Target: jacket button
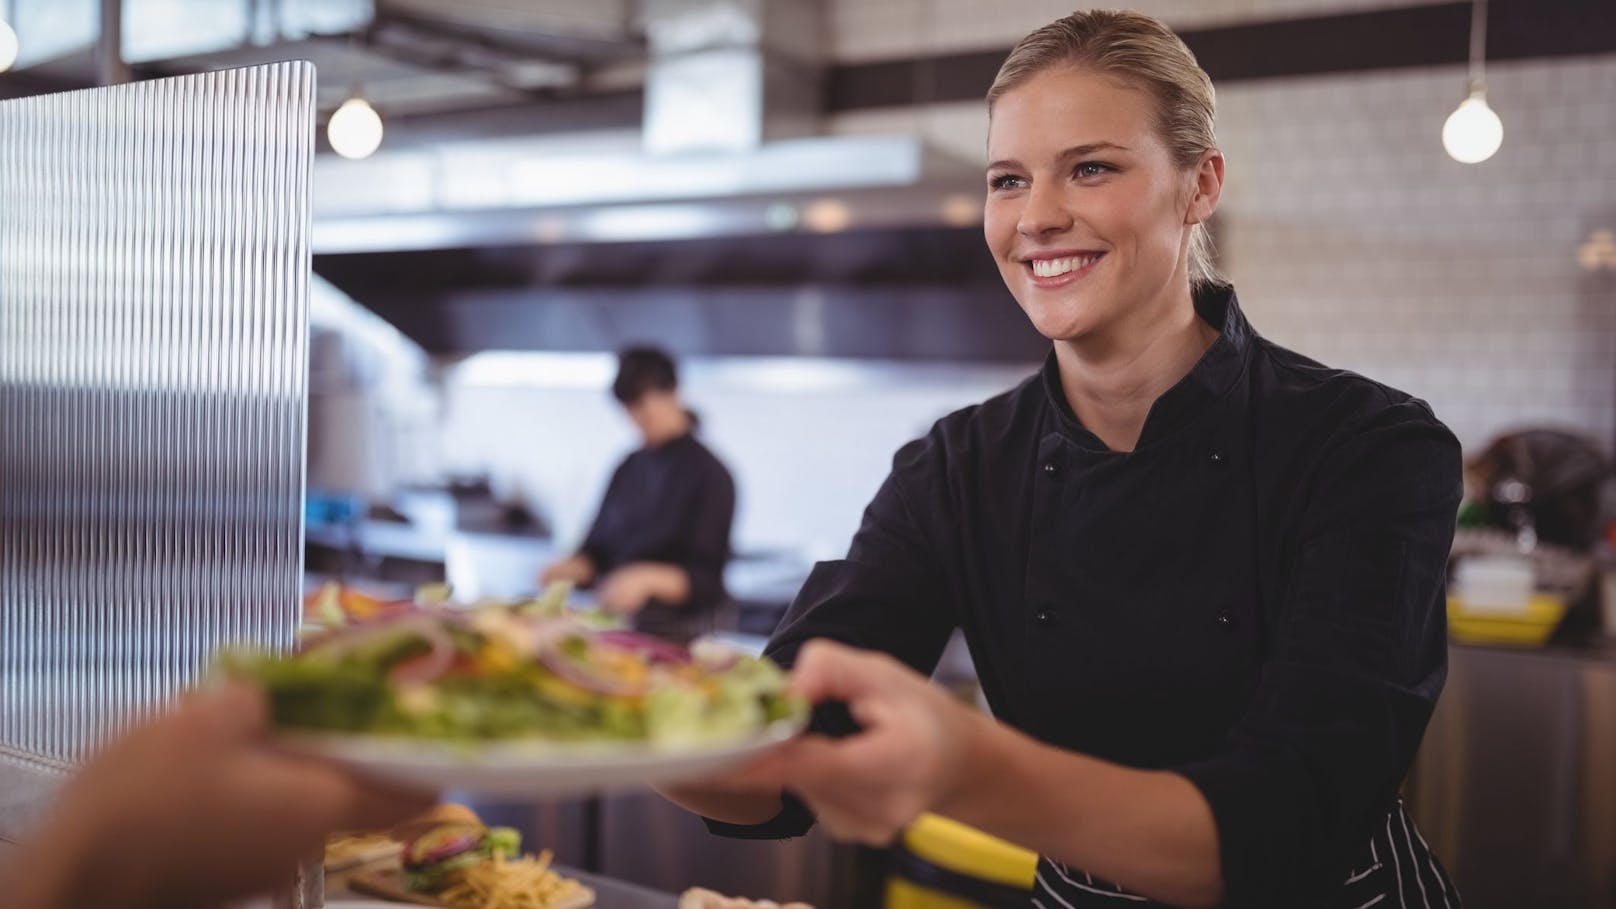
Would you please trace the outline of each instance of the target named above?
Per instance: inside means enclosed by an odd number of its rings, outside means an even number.
[[[1048,626],[1053,623],[1054,617],[1048,610],[1039,610],[1034,617],[1039,624]]]
[[[1217,616],[1216,621],[1219,627],[1226,631],[1233,630],[1237,623],[1234,617],[1229,612],[1223,612]]]
[[[1042,469],[1047,476],[1054,477],[1058,475],[1059,471],[1059,466],[1053,461],[1048,461],[1043,464]]]
[[[1209,461],[1215,466],[1223,467],[1226,463],[1226,457],[1220,452],[1214,451],[1209,454]]]

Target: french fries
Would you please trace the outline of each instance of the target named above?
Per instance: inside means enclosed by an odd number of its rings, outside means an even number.
[[[550,868],[552,853],[546,849],[536,858],[530,856],[517,859],[508,859],[501,855],[461,871],[453,884],[439,895],[440,900],[454,909],[550,909],[577,904],[584,888],[576,881],[561,877]]]

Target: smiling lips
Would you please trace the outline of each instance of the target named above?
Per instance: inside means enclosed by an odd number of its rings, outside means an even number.
[[[1033,283],[1037,286],[1046,288],[1063,286],[1085,275],[1105,254],[1101,252],[1080,252],[1040,256],[1023,260],[1023,266],[1029,270]]]

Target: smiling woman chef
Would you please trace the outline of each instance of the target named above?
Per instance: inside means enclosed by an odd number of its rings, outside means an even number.
[[[1259,337],[1210,263],[1203,226],[1218,204],[1226,165],[1214,138],[1214,88],[1183,43],[1156,19],[1120,11],[1073,14],[1029,35],[1010,54],[991,89],[985,236],[1009,289],[1053,349],[1040,373],[1009,393],[951,415],[899,452],[844,560],[818,565],[768,647],[811,699],[846,702],[863,731],[845,738],[805,737],[736,778],[670,793],[730,836],[772,837],[802,833],[815,815],[839,836],[884,842],[922,810],[936,810],[1041,851],[1034,904],[1050,908],[1135,905],[1333,907],[1457,907],[1454,887],[1401,808],[1396,790],[1415,752],[1445,676],[1444,572],[1460,490],[1460,447],[1423,402],[1368,379],[1310,361]],[[994,720],[960,706],[924,682],[953,628],[964,629]]]

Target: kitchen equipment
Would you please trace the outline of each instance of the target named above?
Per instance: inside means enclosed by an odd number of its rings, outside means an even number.
[[[1484,555],[1466,558],[1457,565],[1453,587],[1453,596],[1462,602],[1465,613],[1524,614],[1528,612],[1535,581],[1534,563],[1525,558],[1508,556]]]
[[[1507,611],[1492,609],[1475,610],[1469,602],[1457,597],[1449,597],[1447,609],[1450,635],[1461,642],[1526,646],[1540,646],[1546,643],[1565,614],[1565,601],[1551,594],[1539,593],[1529,596],[1523,609]]]

